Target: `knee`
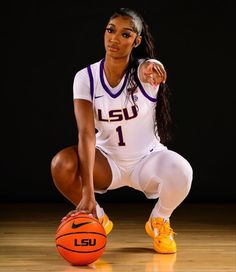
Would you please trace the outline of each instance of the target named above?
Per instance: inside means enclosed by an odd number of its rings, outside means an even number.
[[[193,172],[192,168],[188,161],[184,159],[172,162],[170,170],[170,171],[172,174],[172,178],[170,178],[174,181],[173,183],[181,189],[185,189],[188,191],[190,190],[192,182]]]
[[[55,155],[51,161],[51,172],[53,177],[63,176],[71,174],[76,172],[78,167],[78,161],[76,157],[72,154],[71,154],[64,150],[61,151]]]

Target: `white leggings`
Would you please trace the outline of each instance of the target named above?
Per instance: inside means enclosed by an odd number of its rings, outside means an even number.
[[[113,179],[111,184],[107,190],[110,190],[124,186],[128,186],[141,191],[145,194],[147,198],[159,198],[150,216],[157,217],[169,218],[175,209],[187,196],[190,190],[192,179],[192,169],[187,160],[174,151],[168,150],[161,150],[163,151],[152,152],[140,161],[132,166],[126,167],[111,159],[108,155],[104,154],[107,158],[112,169]],[[103,193],[106,191],[100,192],[97,193]]]

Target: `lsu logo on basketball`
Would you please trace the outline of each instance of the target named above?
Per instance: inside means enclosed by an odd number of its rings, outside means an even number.
[[[131,113],[127,108],[112,110],[111,109],[108,113],[108,119],[105,119],[103,116],[102,110],[100,109],[98,109],[98,119],[99,121],[108,122],[113,122],[125,120],[129,120],[137,117],[138,116],[138,112],[136,106],[133,105],[131,108]]]
[[[96,244],[96,239],[81,239],[80,243],[77,239],[74,239],[74,246],[95,246]]]

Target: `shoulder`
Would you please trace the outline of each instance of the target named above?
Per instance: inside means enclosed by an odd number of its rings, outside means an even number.
[[[77,80],[79,79],[82,80],[80,79],[88,80],[90,75],[89,75],[91,70],[91,72],[92,72],[98,69],[100,65],[101,60],[99,61],[98,61],[94,63],[90,64],[87,66],[77,71],[74,77],[76,81]]]

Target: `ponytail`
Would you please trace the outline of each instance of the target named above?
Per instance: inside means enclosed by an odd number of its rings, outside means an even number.
[[[142,35],[142,42],[137,48],[135,47],[131,53],[129,63],[127,69],[129,73],[128,90],[129,94],[130,94],[134,104],[136,105],[134,98],[134,93],[137,87],[137,84],[135,80],[140,59],[151,59],[156,58],[156,51],[153,37],[146,22],[144,20],[142,16],[137,12],[128,8],[122,8],[117,11],[114,14],[110,19],[120,16],[127,16],[131,18],[133,22],[135,31],[137,32],[137,35]],[[171,124],[170,105],[169,101],[170,91],[166,84],[161,83],[157,95],[157,99],[155,111],[155,125],[154,129],[156,136],[160,138],[160,142],[164,144],[171,140],[171,135],[170,130]],[[139,25],[141,21],[141,26]]]

